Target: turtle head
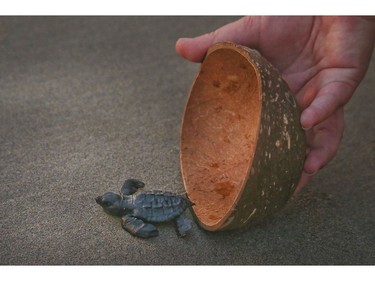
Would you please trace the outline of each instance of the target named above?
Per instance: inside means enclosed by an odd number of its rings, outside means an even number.
[[[104,210],[107,213],[114,216],[122,216],[125,214],[125,210],[123,206],[122,205],[122,197],[119,195],[112,192],[108,192],[104,194],[104,195],[96,197],[95,200]]]

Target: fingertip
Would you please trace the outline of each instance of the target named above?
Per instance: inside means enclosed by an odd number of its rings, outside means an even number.
[[[186,58],[186,42],[190,39],[186,38],[180,38],[176,41],[175,48],[177,53],[181,56],[185,58]]]
[[[305,169],[304,172],[306,175],[306,176],[311,177],[315,175],[316,173],[317,175],[318,169]]]
[[[306,161],[305,160],[305,164],[304,169],[301,175],[301,177],[294,192],[294,195],[298,194],[311,180],[314,175],[319,171],[319,168],[314,167],[314,165],[312,165]]]
[[[304,166],[304,173],[308,176],[312,176],[316,174],[318,172],[319,168],[319,164],[315,161],[316,162],[309,160],[311,161],[307,161],[307,159]]]
[[[317,155],[315,155],[314,151],[313,151],[309,153],[305,161],[304,166],[304,174],[305,172],[306,176],[310,176],[310,177],[316,174],[320,169],[323,164],[322,162]]]
[[[179,38],[176,42],[175,46],[177,53],[179,53],[180,55],[181,51],[183,51],[184,47],[184,45],[185,45],[188,40],[189,42],[189,38]]]
[[[310,108],[308,108],[304,110],[301,115],[300,120],[301,125],[304,130],[308,130],[314,126],[315,125],[314,114]]]
[[[202,53],[200,49],[198,49],[195,43],[193,38],[179,38],[176,42],[175,46],[176,50],[177,53],[184,58],[190,61],[195,62],[200,62],[203,60],[204,54],[204,52],[202,56]]]

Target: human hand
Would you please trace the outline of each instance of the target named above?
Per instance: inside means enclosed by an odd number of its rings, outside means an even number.
[[[301,125],[306,131],[307,150],[303,173],[295,192],[300,191],[317,171],[326,165],[335,155],[340,144],[344,128],[344,115],[343,106],[349,101],[355,90],[365,75],[374,48],[375,32],[375,21],[357,17],[245,17],[226,25],[213,32],[193,38],[181,38],[176,43],[176,51],[183,57],[194,62],[202,61],[208,48],[213,44],[222,41],[230,41],[259,50],[263,56],[279,69],[284,79],[288,84],[301,110]]]

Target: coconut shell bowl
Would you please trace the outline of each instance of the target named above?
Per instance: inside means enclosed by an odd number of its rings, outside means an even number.
[[[299,110],[290,90],[277,69],[256,51],[230,42],[221,42],[210,47],[191,88],[182,121],[180,147],[180,161],[183,181],[188,197],[194,202],[193,211],[197,221],[202,228],[211,231],[228,230],[244,227],[259,221],[281,209],[292,195],[301,176],[305,155],[305,136],[300,124]]]

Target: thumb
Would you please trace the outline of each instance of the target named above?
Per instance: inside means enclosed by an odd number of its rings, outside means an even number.
[[[179,55],[193,62],[202,62],[208,48],[215,43],[223,41],[231,41],[235,43],[255,48],[257,47],[258,37],[258,17],[244,17],[236,21],[223,26],[212,32],[193,38],[180,38],[176,43],[176,50]]]

